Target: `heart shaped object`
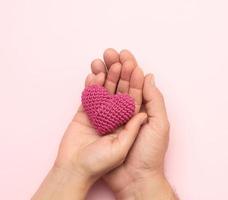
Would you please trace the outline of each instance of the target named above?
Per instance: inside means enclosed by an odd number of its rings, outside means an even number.
[[[81,100],[85,111],[86,112],[93,127],[97,130],[98,134],[103,135],[113,132],[116,128],[122,125],[128,121],[134,114],[135,108],[134,99],[128,95],[119,93],[114,95],[109,94],[109,93],[104,87],[97,85],[92,85],[85,88],[82,94]]]

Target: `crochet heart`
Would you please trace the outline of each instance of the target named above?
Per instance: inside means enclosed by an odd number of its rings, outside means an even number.
[[[135,108],[134,99],[128,95],[119,93],[114,95],[109,94],[107,90],[103,86],[93,85],[85,88],[82,94],[81,100],[85,111],[86,112],[93,127],[97,130],[98,134],[103,135],[113,132],[117,128],[125,123],[133,116]]]

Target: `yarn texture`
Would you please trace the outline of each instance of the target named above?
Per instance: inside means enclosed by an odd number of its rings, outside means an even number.
[[[116,128],[126,123],[134,114],[135,108],[134,99],[128,95],[119,93],[114,95],[110,94],[104,87],[97,85],[92,85],[87,87],[86,87],[82,93],[81,99],[83,107],[88,116],[91,123],[96,130],[97,130],[98,134],[103,135],[113,132]]]

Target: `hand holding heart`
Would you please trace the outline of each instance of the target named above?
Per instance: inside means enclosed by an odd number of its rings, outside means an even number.
[[[128,50],[124,50],[119,53],[112,49],[107,49],[104,54],[104,62],[99,59],[94,60],[91,65],[92,73],[86,78],[85,85],[85,89],[82,95],[82,104],[65,133],[61,142],[57,158],[53,168],[38,191],[33,198],[34,200],[47,199],[84,199],[87,192],[90,187],[98,178],[102,177],[114,193],[117,199],[176,199],[172,190],[164,175],[164,159],[167,148],[169,133],[169,126],[163,96],[155,85],[154,80],[152,75],[144,75],[141,69],[139,68],[135,58]]]
[[[134,101],[130,96],[118,94],[117,96],[110,96],[105,89],[100,86],[94,85],[93,87],[93,83],[97,84],[95,79],[91,81],[92,86],[85,89],[82,97],[85,108],[81,107],[70,124],[65,134],[61,143],[59,153],[55,165],[61,168],[67,169],[84,176],[85,180],[93,182],[112,169],[118,167],[125,159],[129,150],[134,142],[137,135],[142,124],[146,122],[148,116],[144,113],[139,113],[132,117],[134,113]],[[99,116],[92,114],[97,112],[96,108],[101,110],[100,106],[108,112],[113,115],[114,118],[120,121],[112,121],[116,123],[111,125],[109,123],[105,124],[105,115]],[[88,99],[89,94],[93,96],[95,95],[91,90],[98,94],[97,102],[90,98]],[[110,134],[104,136],[100,136],[97,131],[97,130],[104,134],[108,131]],[[102,97],[106,99],[107,106],[104,102],[101,106],[101,101]],[[88,104],[88,100],[92,100],[94,104]],[[115,113],[115,108],[120,108],[119,112]],[[112,108],[108,106],[110,103],[115,104]],[[99,127],[98,122],[104,125]],[[98,91],[102,91],[103,97]],[[96,110],[90,113],[91,109]],[[127,123],[123,126],[119,127],[118,126]],[[86,108],[88,113],[84,112]],[[85,84],[88,85],[89,81]],[[88,115],[89,112],[90,118]],[[101,114],[101,112],[97,114]]]
[[[127,54],[127,60],[122,59],[122,65],[118,75],[117,70],[120,64],[116,63],[112,64],[107,75],[103,69],[98,67],[98,63],[96,63],[96,69],[92,69],[94,73],[90,74],[85,81],[85,89],[82,95],[83,106],[81,105],[73,120],[65,133],[61,143],[58,156],[55,165],[73,172],[81,174],[88,181],[93,182],[103,175],[105,180],[112,189],[118,191],[126,185],[130,185],[131,179],[136,177],[128,178],[139,173],[137,170],[150,165],[155,165],[150,168],[154,171],[160,171],[163,165],[163,161],[167,145],[167,138],[166,113],[164,107],[164,103],[158,90],[153,84],[152,75],[147,75],[144,80],[143,74],[138,67],[135,67],[135,63],[130,60]],[[107,116],[100,114],[104,111],[110,117],[115,118],[121,115],[121,109],[129,114],[120,120],[114,120],[115,124],[110,125],[110,121],[107,121]],[[117,104],[118,95],[122,96],[120,98],[124,104]],[[112,109],[113,105],[117,108],[120,112],[116,112]],[[119,95],[118,92],[126,93],[129,95]],[[133,108],[135,115],[127,122],[132,115]],[[149,148],[147,154],[142,150]],[[139,112],[142,107],[146,112]],[[139,177],[145,175],[140,171]],[[131,102],[132,97],[134,100],[134,106]],[[131,71],[126,69],[132,67]],[[143,99],[145,103],[141,106]],[[117,127],[126,122],[123,126]],[[115,168],[111,173],[108,172]],[[121,164],[125,161],[124,165]],[[106,62],[108,66],[107,58]]]
[[[93,85],[86,88],[85,89],[82,94],[82,101],[83,107],[91,123],[98,132],[97,133],[102,135],[113,132],[115,129],[124,124],[132,117],[135,111],[135,106],[134,99],[128,95],[119,93],[115,95],[110,95],[107,90],[103,87],[98,85]]]

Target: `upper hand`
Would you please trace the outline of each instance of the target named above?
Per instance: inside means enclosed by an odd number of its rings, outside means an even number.
[[[65,133],[61,142],[58,155],[55,164],[58,168],[62,168],[74,174],[78,174],[83,177],[84,177],[85,181],[93,182],[106,173],[122,164],[125,159],[127,155],[129,150],[134,142],[137,135],[142,124],[146,122],[147,116],[145,113],[139,113],[130,119],[124,126],[120,127],[114,132],[110,134],[105,136],[101,136],[97,134],[95,129],[92,126],[82,106],[81,105],[77,112],[72,121],[69,125]],[[94,84],[98,84],[102,85],[105,80],[105,73],[101,73],[98,75],[89,75],[85,82],[85,86]]]

